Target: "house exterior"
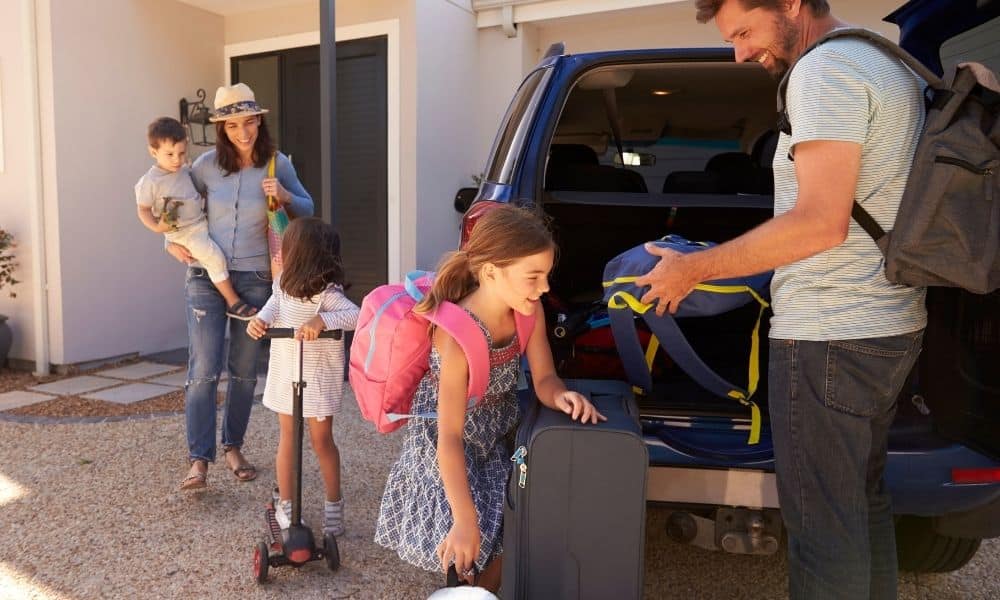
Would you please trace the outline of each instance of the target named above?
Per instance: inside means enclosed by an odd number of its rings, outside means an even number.
[[[145,126],[158,115],[178,116],[180,99],[196,100],[196,90],[205,89],[209,108],[217,86],[239,79],[260,81],[257,98],[266,107],[283,106],[280,144],[285,151],[320,126],[297,107],[310,100],[314,75],[295,76],[297,65],[315,75],[316,63],[291,51],[319,45],[320,0],[7,0],[0,9],[0,227],[15,234],[19,261],[17,298],[0,297],[0,314],[8,315],[15,337],[11,364],[43,370],[186,346],[184,268],[163,252],[162,240],[141,226],[135,215],[133,185],[151,163],[145,148]],[[715,26],[695,23],[693,0],[338,0],[335,5],[338,64],[338,159],[353,168],[377,167],[364,177],[346,170],[343,197],[323,207],[318,187],[310,188],[322,216],[356,238],[378,246],[345,266],[363,280],[365,273],[377,273],[377,279],[397,280],[411,268],[432,268],[442,253],[456,246],[460,217],[453,208],[453,195],[481,172],[502,115],[520,81],[553,42],[564,42],[567,52],[648,47],[721,45]],[[896,39],[897,29],[881,19],[900,4],[899,0],[835,0],[837,15]],[[292,159],[301,173],[317,174],[300,151]],[[375,211],[355,218],[343,207],[352,202]],[[369,61],[341,65],[341,42],[351,57]],[[268,77],[297,87],[268,86]],[[367,88],[373,96],[343,96]]]

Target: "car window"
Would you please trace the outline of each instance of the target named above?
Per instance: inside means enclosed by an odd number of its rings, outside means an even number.
[[[1000,72],[1000,16],[947,40],[941,47],[940,52],[941,63],[946,71],[958,63],[968,61],[981,63],[996,72]]]
[[[508,109],[491,153],[491,162],[485,174],[485,181],[504,184],[508,183],[533,114],[544,88],[543,81],[547,79],[550,69],[545,68],[536,70],[527,77],[518,90]]]
[[[604,67],[584,73],[573,86],[563,107],[549,149],[544,188],[550,191],[646,193],[767,193],[771,156],[759,150],[759,144],[774,128],[774,82],[760,66],[704,62]],[[617,121],[624,159],[620,158],[611,122]]]

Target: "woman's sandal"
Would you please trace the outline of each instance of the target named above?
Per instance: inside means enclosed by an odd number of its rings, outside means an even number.
[[[246,482],[251,481],[257,478],[257,473],[256,469],[252,464],[248,463],[242,455],[239,448],[235,447],[224,448],[226,466],[230,469],[238,480]],[[228,458],[230,451],[236,451],[238,458],[234,466]]]
[[[207,486],[207,472],[208,466],[207,462],[201,459],[197,459],[191,462],[191,467],[195,472],[187,476],[180,484],[179,489],[183,491],[202,489]],[[193,466],[197,463],[202,463],[204,466],[204,470],[198,470]]]
[[[258,308],[241,300],[227,308],[226,313],[229,317],[240,320],[247,321],[251,320],[259,312]]]

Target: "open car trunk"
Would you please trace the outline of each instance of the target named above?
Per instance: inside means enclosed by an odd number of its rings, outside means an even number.
[[[561,300],[571,310],[582,310],[601,299],[603,292],[601,283],[604,266],[611,258],[632,247],[671,233],[693,240],[722,242],[735,237],[771,217],[770,197],[746,197],[747,207],[684,206],[631,206],[620,203],[600,205],[573,203],[571,194],[556,194],[544,208],[550,217],[560,251],[559,261],[553,273],[550,293]],[[681,330],[701,359],[722,377],[738,385],[747,386],[751,336],[759,314],[759,306],[751,301],[740,309],[718,316],[677,319]],[[735,416],[746,412],[746,408],[730,399],[719,398],[701,387],[670,360],[661,348],[655,360],[654,387],[651,393],[639,398],[640,411],[645,415],[661,413],[703,415],[722,414]],[[768,309],[762,318],[759,333],[761,344],[758,369],[762,376],[754,398],[762,407],[766,406],[767,336],[770,313]],[[660,201],[682,203],[684,199],[657,194]],[[708,198],[687,198],[691,204],[703,204]],[[609,353],[606,360],[618,360],[616,355]]]
[[[773,179],[770,166],[778,134],[774,130],[774,83],[760,66],[718,62],[627,65],[600,68],[584,74],[568,95],[549,150],[542,206],[549,217],[561,252],[552,275],[547,322],[571,321],[575,311],[594,311],[603,296],[602,273],[607,261],[632,247],[673,233],[693,241],[725,242],[753,228],[773,216]],[[738,386],[747,387],[751,338],[760,311],[756,301],[719,316],[678,319],[679,326],[700,358],[718,374]],[[642,415],[677,414],[749,417],[749,409],[732,399],[716,397],[684,373],[661,348],[654,359],[652,392],[638,399]],[[578,354],[597,350],[552,338],[557,367],[563,377],[620,377],[613,369],[595,368],[593,361],[580,364]],[[761,322],[760,384],[754,396],[766,418],[768,309]],[[603,338],[607,362],[620,362],[609,334]]]

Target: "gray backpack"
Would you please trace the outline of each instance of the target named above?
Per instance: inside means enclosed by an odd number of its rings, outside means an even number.
[[[914,286],[935,286],[958,287],[981,295],[1000,289],[1000,178],[997,173],[1000,162],[1000,84],[995,73],[979,63],[963,63],[940,78],[899,46],[871,31],[847,28],[831,31],[810,47],[806,52],[831,39],[846,36],[866,39],[895,56],[927,83],[927,111],[924,125],[892,232],[887,232],[855,201],[851,215],[875,241],[885,257],[885,273],[889,282]],[[785,94],[791,69],[780,82],[778,90],[779,129],[790,135],[791,127],[785,108]]]

